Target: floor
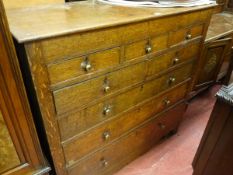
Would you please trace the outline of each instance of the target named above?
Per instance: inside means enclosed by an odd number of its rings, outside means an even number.
[[[185,119],[180,126],[179,130],[176,135],[173,136],[160,144],[155,146],[154,148],[125,167],[114,175],[192,175],[192,168],[191,164],[199,144],[205,128],[212,110],[215,100],[214,96],[220,87],[221,86],[215,86],[201,94],[197,97],[192,100],[185,115]]]

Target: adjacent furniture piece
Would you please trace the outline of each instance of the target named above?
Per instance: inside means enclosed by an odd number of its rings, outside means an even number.
[[[20,71],[11,36],[9,32],[8,25],[6,20],[3,6],[0,0],[0,174],[5,175],[29,175],[35,174],[40,175],[48,173],[50,169],[43,155],[36,133],[32,117],[26,95]]]
[[[31,100],[31,104],[35,104],[40,109],[56,171],[58,175],[98,175],[111,174],[149,149],[163,137],[171,131],[176,130],[186,109],[186,98],[192,87],[196,67],[199,60],[200,48],[202,48],[207,29],[213,9],[216,5],[210,5],[188,8],[134,8],[95,4],[88,2],[77,2],[36,8],[12,10],[8,11],[8,16],[12,33],[16,40],[17,49],[29,95],[36,98]]]
[[[233,148],[232,150],[233,144],[233,95],[232,97],[233,91],[233,84],[228,86],[223,86],[217,94],[217,101],[212,112],[211,116],[204,134],[197,152],[193,163],[194,171],[193,175],[228,175],[233,174]]]
[[[233,72],[232,74],[233,70],[233,48],[232,46],[231,51],[230,62],[229,67],[227,71],[226,76],[224,80],[224,85],[228,85],[232,83],[233,83]]]
[[[205,41],[205,46],[202,52],[201,59],[199,67],[200,70],[197,77],[196,77],[194,89],[193,89],[196,93],[205,89],[225,77],[229,67],[230,61],[230,57],[231,49],[233,46],[233,14],[226,12],[222,12],[224,13],[214,14],[211,19],[210,25],[208,29],[207,34]]]

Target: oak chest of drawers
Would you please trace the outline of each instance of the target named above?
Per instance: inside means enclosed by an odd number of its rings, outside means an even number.
[[[192,85],[192,78],[195,74],[195,67],[214,5],[190,8],[162,9],[128,8],[83,2],[33,9],[9,11],[8,15],[12,32],[19,44],[17,44],[19,56],[25,75],[25,82],[29,81],[31,77],[35,95],[42,117],[50,149],[57,174],[84,175],[94,175],[111,174],[149,149],[164,136],[177,128],[186,107],[185,99]],[[20,13],[20,17],[16,15]]]

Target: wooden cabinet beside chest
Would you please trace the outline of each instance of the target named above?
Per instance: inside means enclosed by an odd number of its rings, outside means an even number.
[[[199,75],[195,77],[197,78],[194,89],[195,93],[201,92],[203,90],[207,88],[211,85],[224,78],[228,70],[230,63],[231,49],[233,46],[233,14],[226,12],[215,14],[212,16],[205,41],[205,46],[202,52],[201,57],[200,65],[198,66],[200,70]]]
[[[167,134],[171,131],[176,129],[186,108],[185,99],[189,91],[196,64],[210,18],[213,6],[207,6],[191,11],[179,12],[158,18],[148,17],[139,21],[134,20],[111,26],[95,28],[91,30],[78,31],[60,36],[31,39],[18,46],[25,49],[20,55],[21,65],[29,65],[24,67],[32,77],[36,98],[38,102],[57,174],[61,175],[66,174],[83,175],[90,174],[111,174],[146,151]],[[13,24],[15,11],[8,14]],[[82,8],[82,3],[70,5]],[[123,7],[111,7],[113,11],[107,11],[113,13],[115,9],[119,9]],[[130,12],[131,8],[126,8],[126,13]],[[134,12],[140,11],[144,12],[144,8]],[[97,8],[103,8],[99,4]]]

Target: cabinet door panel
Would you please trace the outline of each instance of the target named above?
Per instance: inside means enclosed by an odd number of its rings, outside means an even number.
[[[217,77],[224,59],[225,55],[230,47],[231,42],[231,38],[227,39],[219,40],[206,44],[205,48],[203,51],[201,59],[203,60],[202,68],[203,68],[199,75],[198,80],[196,86],[197,89],[203,87],[216,81]]]

